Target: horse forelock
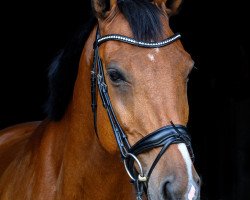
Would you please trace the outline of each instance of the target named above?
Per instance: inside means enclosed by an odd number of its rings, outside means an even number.
[[[161,20],[162,12],[156,5],[152,3],[148,0],[121,0],[116,2],[120,11],[124,16],[128,22],[131,28],[134,38],[138,40],[145,41],[156,41],[160,39],[158,38],[161,38],[163,31]]]

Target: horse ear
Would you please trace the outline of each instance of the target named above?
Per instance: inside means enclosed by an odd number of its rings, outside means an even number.
[[[154,0],[155,3],[159,6],[160,6],[164,3],[166,5],[168,14],[171,16],[177,14],[179,10],[180,6],[182,2],[182,0]]]
[[[103,19],[105,16],[106,12],[110,10],[112,6],[116,3],[116,0],[91,0],[92,6],[93,11],[95,15],[98,19]]]

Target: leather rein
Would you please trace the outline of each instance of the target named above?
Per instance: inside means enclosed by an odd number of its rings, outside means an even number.
[[[96,134],[97,132],[97,87],[99,92],[103,105],[107,112],[120,152],[126,170],[136,190],[137,200],[141,200],[143,195],[143,190],[147,189],[148,182],[153,170],[163,154],[171,144],[181,143],[185,143],[189,151],[191,158],[194,159],[193,151],[191,145],[191,140],[188,134],[186,126],[176,125],[171,122],[171,125],[165,126],[151,133],[137,142],[137,143],[132,146],[130,145],[126,135],[117,119],[111,103],[106,82],[105,79],[102,61],[99,55],[99,46],[103,43],[109,41],[117,41],[133,45],[144,48],[159,48],[168,45],[177,40],[181,37],[180,34],[176,34],[160,42],[146,42],[138,41],[132,38],[116,34],[107,35],[102,37],[99,32],[99,28],[97,26],[96,37],[93,47],[94,49],[94,55],[91,76],[91,85],[92,107],[94,118],[94,123]],[[146,175],[137,156],[142,153],[157,147],[162,147]],[[134,167],[137,162],[138,170]]]

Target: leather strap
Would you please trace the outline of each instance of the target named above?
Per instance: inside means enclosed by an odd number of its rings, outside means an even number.
[[[185,143],[187,145],[190,155],[191,159],[192,158],[194,157],[193,152],[191,146],[191,140],[187,132],[187,128],[185,126],[179,125],[174,125],[172,122],[171,125],[163,127],[148,135],[143,138],[133,145],[129,151],[129,153],[131,153],[136,156],[146,151],[148,151],[154,148],[158,147],[162,147],[162,148],[153,163],[147,174],[147,181],[148,181],[151,174],[156,165],[164,153],[171,144],[181,143]],[[129,157],[128,157],[127,161],[129,170],[132,174],[135,178],[136,177],[134,167],[134,160]]]
[[[166,141],[170,138],[175,138],[176,141],[183,141],[185,140],[181,138],[185,138],[189,143],[189,136],[188,136],[186,127],[181,125],[175,125],[175,126],[179,131],[179,133],[174,129],[172,125],[170,125],[161,128],[148,135],[144,137],[130,148],[130,153],[134,153],[132,154],[137,155],[143,152],[144,151],[151,149],[155,147],[159,147],[165,145]]]

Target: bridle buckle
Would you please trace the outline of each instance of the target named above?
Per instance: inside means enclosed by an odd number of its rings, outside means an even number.
[[[147,182],[148,179],[147,176],[141,176],[141,174],[139,174],[138,177],[138,181],[143,182]]]

